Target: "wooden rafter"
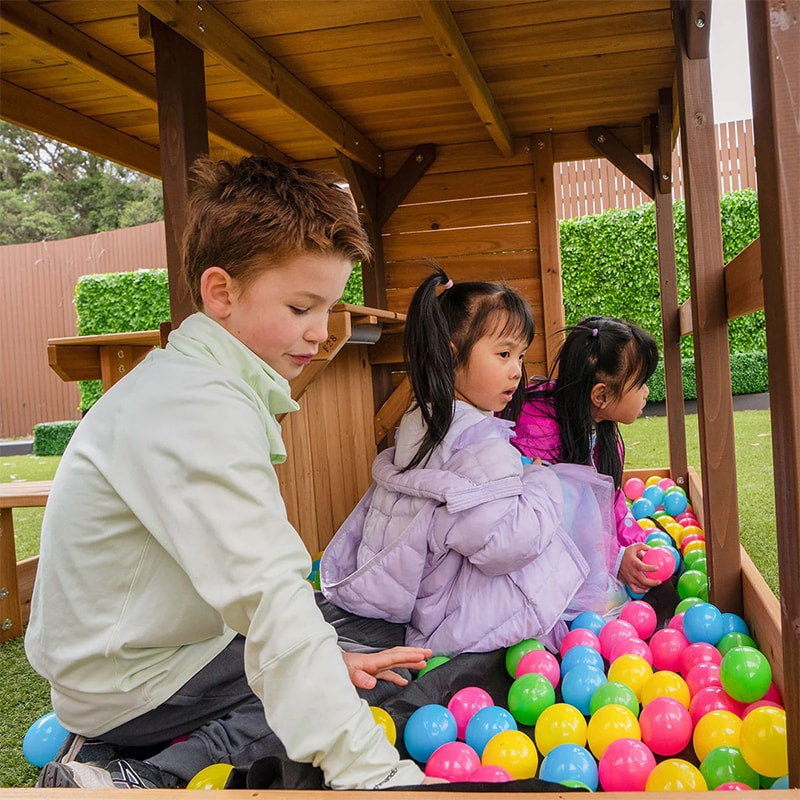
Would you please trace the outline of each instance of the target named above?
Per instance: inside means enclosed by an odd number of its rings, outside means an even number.
[[[430,30],[442,53],[448,58],[451,69],[460,83],[491,137],[504,155],[510,156],[514,154],[513,138],[509,128],[463,36],[447,3],[442,0],[417,0],[416,5],[420,15]]]
[[[152,74],[63,21],[40,6],[26,0],[0,4],[0,15],[6,28],[36,41],[46,48],[59,54],[86,74],[126,95],[135,96],[150,108],[157,109],[156,79]],[[291,161],[286,155],[252,134],[208,109],[209,136],[225,147],[232,147],[242,154],[255,154],[266,155],[283,162]],[[81,142],[73,142],[86,150]]]
[[[652,199],[654,196],[654,180],[653,171],[621,142],[610,129],[599,126],[588,128],[588,135],[593,146],[599,153],[610,161]]]
[[[232,23],[209,2],[175,2],[171,0],[141,0],[140,6],[204,51],[212,55],[242,78],[257,87],[313,128],[339,150],[374,174],[381,175],[383,167],[382,154],[377,146],[283,66]]]

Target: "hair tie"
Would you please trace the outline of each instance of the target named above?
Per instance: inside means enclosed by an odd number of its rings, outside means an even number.
[[[450,279],[445,283],[443,285],[443,290],[446,290],[452,288],[454,284],[453,283],[452,279]]]
[[[595,327],[595,328],[592,329],[592,336],[593,338],[597,338],[599,331],[599,329]]]

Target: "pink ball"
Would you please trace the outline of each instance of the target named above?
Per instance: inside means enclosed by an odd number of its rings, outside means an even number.
[[[443,744],[432,753],[425,766],[425,774],[430,777],[436,777],[443,778],[449,782],[466,781],[481,765],[480,759],[475,750],[465,743],[456,741]]]
[[[676,485],[676,483],[672,478],[666,477],[658,481],[657,485],[665,491],[670,488]]]
[[[680,549],[681,553],[684,553],[686,546],[692,542],[696,541],[703,542],[705,541],[705,537],[699,534],[695,533],[690,533],[685,536],[682,540],[680,545]]]
[[[629,622],[636,630],[639,637],[643,640],[647,640],[654,632],[657,624],[657,616],[654,608],[649,603],[639,600],[633,600],[625,605],[622,610],[619,618],[624,621]]]
[[[492,765],[483,765],[473,772],[468,778],[468,782],[509,782],[513,779],[510,773],[501,767]]]
[[[689,743],[692,737],[693,727],[692,719],[687,708],[673,697],[660,696],[655,698],[642,708],[639,718],[642,740],[655,754],[666,756],[672,756],[682,751]]]
[[[623,738],[610,742],[599,761],[598,768],[598,775],[601,786],[606,791],[631,791],[644,792],[649,773],[655,768],[656,763],[653,754],[647,746],[639,740],[627,738]]]
[[[626,480],[623,486],[623,491],[625,495],[629,500],[634,501],[642,496],[645,488],[645,482],[638,478],[631,478]]]
[[[609,663],[613,663],[618,658],[623,655],[630,654],[641,656],[651,667],[653,664],[653,658],[651,650],[647,643],[638,638],[633,639],[621,639],[612,648],[609,659]]]
[[[707,642],[694,642],[686,647],[681,657],[681,675],[686,676],[693,667],[700,663],[707,662],[714,663],[719,665],[722,660],[722,655],[716,647]]]
[[[713,662],[701,662],[692,667],[685,676],[686,682],[692,697],[697,694],[700,690],[709,686],[716,686],[721,687],[720,672],[720,665]]]
[[[656,571],[646,573],[648,577],[659,581],[663,581],[671,577],[675,569],[675,558],[669,550],[663,547],[654,547],[644,553],[642,560],[645,564],[657,566]]]
[[[607,622],[601,630],[598,636],[601,648],[600,652],[608,661],[609,659],[611,650],[618,641],[624,638],[638,638],[638,635],[633,625],[621,619],[612,619]]]
[[[715,791],[752,791],[753,787],[741,782],[735,781],[730,781],[719,785],[715,789]]]
[[[685,612],[681,612],[675,615],[669,620],[668,627],[673,629],[678,630],[683,634],[683,620]]]
[[[759,707],[765,706],[777,708],[785,710],[781,704],[766,700],[762,698],[762,699],[752,702],[743,709],[742,714],[742,720],[753,710]]]
[[[715,710],[724,710],[733,713],[741,718],[744,707],[742,703],[730,697],[721,686],[709,686],[702,689],[691,699],[689,710],[694,726],[706,714]]]
[[[775,681],[771,681],[768,689],[762,700],[767,700],[778,704],[782,704],[782,699],[778,689],[774,682]]]
[[[560,650],[560,655],[563,657],[566,652],[573,647],[579,645],[585,645],[591,647],[599,652],[601,651],[600,641],[597,635],[592,631],[587,628],[576,628],[569,631],[564,637],[561,643]]]
[[[697,519],[695,515],[691,512],[687,510],[675,517],[675,521],[682,525],[682,526],[687,527],[690,525],[695,525],[698,527],[700,527]]]
[[[545,650],[535,650],[527,653],[522,657],[518,663],[516,671],[516,678],[529,673],[538,673],[544,676],[550,682],[555,690],[560,680],[560,668],[559,663],[555,656]]]
[[[483,708],[494,705],[492,697],[484,690],[478,687],[470,686],[457,691],[451,698],[447,705],[447,709],[452,713],[456,721],[457,729],[457,737],[464,741],[467,725],[474,714]]]
[[[668,670],[673,672],[680,673],[681,656],[689,644],[684,634],[680,631],[670,628],[657,630],[652,636],[649,643],[653,657],[653,666],[659,670]]]

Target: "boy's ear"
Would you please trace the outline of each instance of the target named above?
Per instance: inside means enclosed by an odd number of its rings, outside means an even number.
[[[601,409],[607,405],[608,401],[608,393],[606,383],[596,383],[592,388],[590,394],[590,399],[592,403],[596,408]]]
[[[212,317],[218,319],[226,319],[230,314],[233,301],[233,278],[223,269],[215,265],[206,269],[201,276],[200,283],[201,296],[203,303],[203,309]]]

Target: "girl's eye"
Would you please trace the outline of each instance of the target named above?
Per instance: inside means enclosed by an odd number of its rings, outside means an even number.
[[[503,351],[499,353],[499,354],[501,358],[507,358],[511,355],[509,351]]]
[[[293,306],[290,306],[291,311],[295,314],[297,315],[301,315],[307,313],[308,309],[306,308],[301,308]]]

